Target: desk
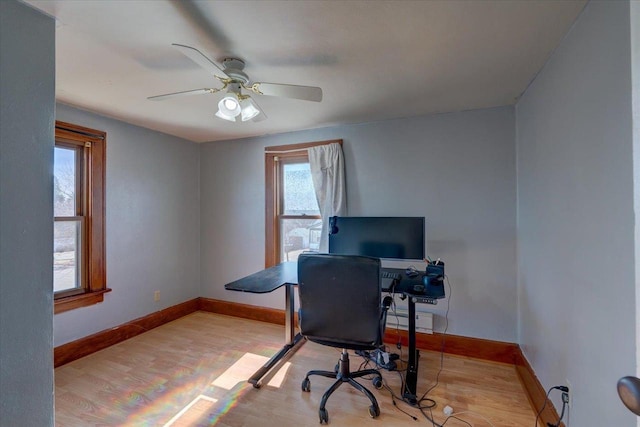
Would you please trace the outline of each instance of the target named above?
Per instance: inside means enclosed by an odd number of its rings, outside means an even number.
[[[282,349],[268,360],[248,381],[256,388],[260,387],[262,378],[286,355],[290,352],[295,352],[298,343],[303,342],[301,334],[295,334],[294,315],[294,301],[293,286],[297,286],[297,262],[285,262],[224,285],[227,290],[255,293],[269,293],[285,285],[285,343]],[[414,285],[422,285],[422,275],[412,278],[407,277],[404,269],[391,269],[383,268],[388,272],[400,274],[402,278],[392,289],[381,289],[385,292],[392,292],[404,295],[408,298],[409,359],[406,378],[402,392],[403,397],[412,404],[416,404],[417,378],[419,359],[419,351],[416,347],[415,322],[415,303],[428,303],[435,304],[438,298],[444,298],[444,287],[428,288],[421,292],[414,291]]]

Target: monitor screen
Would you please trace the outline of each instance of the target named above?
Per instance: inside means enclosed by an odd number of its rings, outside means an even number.
[[[390,259],[400,259],[421,260],[425,259],[425,217],[331,217],[330,221],[329,240],[329,253],[355,255],[362,255]]]

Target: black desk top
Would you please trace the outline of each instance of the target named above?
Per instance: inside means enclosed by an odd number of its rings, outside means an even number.
[[[225,285],[225,289],[229,290],[256,293],[269,293],[285,285],[297,285],[297,261],[288,261],[255,273],[232,282]],[[393,292],[406,295],[412,297],[419,297],[437,299],[444,298],[444,286],[433,286],[427,287],[421,292],[415,292],[414,285],[423,285],[422,275],[412,278],[408,277],[404,269],[397,269],[385,268],[382,270],[400,274],[402,279],[394,286]],[[392,289],[383,289],[384,292],[388,292]]]
[[[284,262],[275,266],[265,269],[225,285],[225,289],[230,290],[254,293],[269,293],[285,285],[297,285],[297,262],[292,261],[288,262]]]
[[[425,286],[422,291],[415,291],[414,286],[418,285],[423,286],[423,278],[424,274],[420,274],[413,278],[407,277],[405,269],[382,268],[385,271],[398,274],[401,276],[400,281],[391,289],[383,289],[384,292],[392,292],[405,295],[411,297],[438,299],[445,298],[444,286]]]

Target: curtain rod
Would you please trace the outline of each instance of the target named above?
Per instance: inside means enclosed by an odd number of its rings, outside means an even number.
[[[341,144],[335,141],[329,141],[325,143],[320,143],[315,145],[311,145],[307,147],[299,148],[294,148],[287,150],[265,150],[265,154],[282,154],[296,152],[302,152],[306,151],[310,148],[312,148],[320,146],[326,146],[331,145],[337,143],[341,145]]]
[[[265,150],[265,154],[282,154],[294,152],[303,152],[308,150],[308,148],[297,148],[299,149],[283,150],[276,150],[278,151],[268,150],[270,151]]]

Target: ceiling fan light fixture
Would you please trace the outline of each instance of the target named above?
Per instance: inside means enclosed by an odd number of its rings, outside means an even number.
[[[234,118],[240,114],[241,112],[240,102],[237,95],[233,92],[229,92],[219,101],[218,106],[219,111],[216,114],[219,118],[218,113]]]
[[[236,110],[238,105],[234,98],[228,98],[226,99],[224,99],[224,107],[230,111]]]
[[[242,121],[247,121],[252,119],[258,115],[261,111],[257,104],[249,97],[247,97],[240,102],[241,108],[241,117]]]
[[[215,116],[224,120],[235,122],[237,116],[234,116],[228,115],[219,110],[219,111],[215,113]]]

